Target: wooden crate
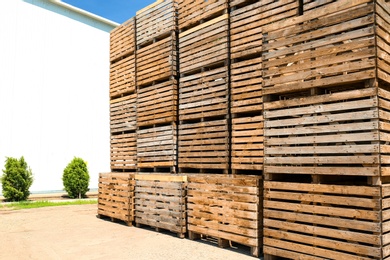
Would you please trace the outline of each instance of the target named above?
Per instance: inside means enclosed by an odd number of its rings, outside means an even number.
[[[382,255],[383,259],[387,259],[390,255],[390,184],[383,184],[381,188],[382,190],[382,243]]]
[[[232,121],[232,134],[231,143],[232,147],[231,156],[231,168],[234,170],[256,170],[263,171],[264,141],[264,124],[262,116],[255,116],[251,117],[233,118]]]
[[[138,90],[137,109],[137,126],[148,126],[158,124],[171,123],[177,121],[177,114],[178,84],[176,80],[173,79],[156,84],[141,88]]]
[[[137,50],[137,61],[136,65],[137,75],[137,86],[142,86],[151,83],[155,81],[160,81],[169,79],[169,78],[177,75],[177,60],[176,41],[176,37],[174,33],[165,38],[148,45]]]
[[[121,133],[129,131],[135,131],[137,124],[136,119],[137,115],[136,113],[137,107],[136,109],[137,94],[131,94],[126,96],[119,98],[114,99],[110,101],[110,129],[112,134],[117,133]]]
[[[228,170],[229,166],[229,136],[228,123],[226,119],[220,120],[183,124],[179,124],[179,147],[178,160],[179,168],[213,169],[217,169]]]
[[[259,252],[262,242],[262,205],[261,176],[241,175],[224,175],[216,174],[212,175],[192,174],[188,176],[187,206],[188,210],[188,229],[190,238],[196,237],[191,233],[205,235],[235,242],[252,247],[253,256],[259,256]]]
[[[295,259],[381,259],[381,223],[380,187],[321,184],[269,181],[264,181],[264,254]]]
[[[177,128],[176,124],[169,124],[171,125],[152,127],[151,128],[139,129],[137,132],[137,167],[140,168],[169,167],[176,167],[177,149]]]
[[[130,54],[134,53],[135,49],[135,19],[131,18],[111,31],[110,36],[110,59],[111,63],[116,62],[120,58],[127,56]]]
[[[98,196],[98,216],[104,216],[109,217],[113,220],[121,220],[125,222],[130,226],[131,226],[134,219],[134,191],[135,183],[134,174],[128,173],[99,173]]]
[[[135,92],[135,56],[136,55],[132,54],[110,65],[110,95],[111,99],[115,98],[120,97],[126,94]]]
[[[137,226],[142,225],[146,225],[160,229],[168,230],[177,233],[180,238],[184,238],[186,231],[187,233],[186,210],[186,190],[187,180],[186,176],[167,174],[144,174],[135,174],[136,183],[135,190],[135,222]]]
[[[381,162],[379,156],[380,148],[378,126],[378,100],[376,94],[376,88],[365,88],[326,94],[264,103],[264,129],[265,143],[264,174],[304,174],[327,175],[376,176],[380,175],[379,167]]]
[[[182,121],[219,116],[224,116],[228,114],[228,85],[229,77],[228,68],[226,66],[195,74],[194,75],[186,76],[180,78],[179,97],[179,120]]]
[[[267,25],[263,27],[263,94],[287,93],[306,89],[361,81],[375,77],[375,67],[374,6],[371,0],[361,0],[353,1],[341,0],[306,12],[300,16],[291,18]]]
[[[111,170],[116,171],[135,170],[137,163],[137,148],[136,133],[135,132],[131,133],[127,133],[121,134],[111,135],[110,157],[111,165]]]
[[[390,90],[389,86],[385,86],[381,84],[378,89],[378,94],[379,120],[380,142],[381,140],[380,150],[381,176],[385,177],[386,176],[390,176],[390,144],[389,146],[390,140]]]
[[[376,34],[377,56],[377,69],[378,67],[377,74],[378,78],[390,84],[390,37],[389,33],[390,29],[390,2],[383,0],[376,0]]]
[[[230,28],[231,58],[234,59],[250,55],[261,55],[262,51],[262,42],[263,32],[262,27],[267,24],[272,23],[292,17],[297,16],[298,14],[298,1],[294,0],[262,1],[247,1],[237,0],[233,1],[231,0],[230,3],[232,10],[230,14]]]
[[[179,10],[178,23],[179,30],[183,31],[196,25],[202,20],[207,20],[226,12],[228,8],[228,0],[210,0],[206,1],[202,0],[195,0],[191,1],[185,0],[178,0],[178,6]]]
[[[241,61],[237,61],[231,64],[231,113],[233,114],[253,112],[257,112],[262,111],[263,96],[262,95],[262,76],[260,72],[262,67],[261,62],[261,58],[250,59]]]
[[[209,67],[214,64],[227,62],[229,56],[228,39],[229,15],[225,14],[179,34],[180,71],[180,73],[188,74],[189,72],[198,71],[204,67]]]
[[[154,39],[159,38],[164,38],[173,31],[177,31],[177,4],[175,0],[157,0],[156,2],[136,12],[136,16],[137,22],[136,29],[137,45],[143,45],[149,42],[153,42]]]

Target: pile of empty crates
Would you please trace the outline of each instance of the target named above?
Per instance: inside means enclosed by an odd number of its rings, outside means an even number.
[[[111,173],[100,174],[98,214],[131,223],[168,230],[193,239],[212,237],[223,247],[236,243],[250,247],[252,256],[264,255],[265,259],[387,259],[390,255],[390,2],[383,0],[329,1],[299,0],[160,0],[138,12],[136,16],[112,31],[110,53]]]

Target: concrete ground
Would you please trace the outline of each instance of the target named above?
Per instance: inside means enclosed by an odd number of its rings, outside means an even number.
[[[158,233],[151,229],[143,228],[129,227],[123,224],[96,218],[97,205],[81,205],[79,206],[61,206],[13,211],[0,209],[0,259],[101,259],[132,259],[143,260],[160,259],[179,260],[205,259],[209,260],[214,259],[232,260],[245,259],[251,260],[257,259],[249,255],[250,250],[246,247],[223,249],[209,241],[192,241],[188,239],[178,239],[175,234],[167,232]]]

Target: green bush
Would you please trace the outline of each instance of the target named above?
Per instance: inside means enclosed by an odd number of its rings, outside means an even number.
[[[33,182],[33,176],[31,170],[22,156],[19,160],[11,157],[7,157],[5,167],[4,173],[1,177],[2,188],[2,192],[7,201],[20,201],[27,200],[30,194],[29,189]]]
[[[70,198],[80,198],[85,197],[86,192],[88,191],[89,179],[89,175],[86,162],[83,159],[75,157],[67,166],[64,170],[62,179],[65,190]]]

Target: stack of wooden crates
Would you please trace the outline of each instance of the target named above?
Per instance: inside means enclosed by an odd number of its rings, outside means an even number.
[[[230,241],[249,246],[256,257],[262,250],[266,259],[385,259],[390,257],[390,5],[386,0],[327,1],[309,0],[175,0],[160,0],[139,11],[136,16],[111,32],[110,100],[111,104],[111,175],[102,175],[99,187],[99,214],[134,222],[177,232],[181,238],[188,232],[190,238],[216,237],[220,246],[228,246]],[[114,197],[125,193],[123,185],[129,193],[129,200]],[[116,214],[122,199],[122,209],[128,208],[127,214]],[[126,180],[119,180],[118,171]]]

